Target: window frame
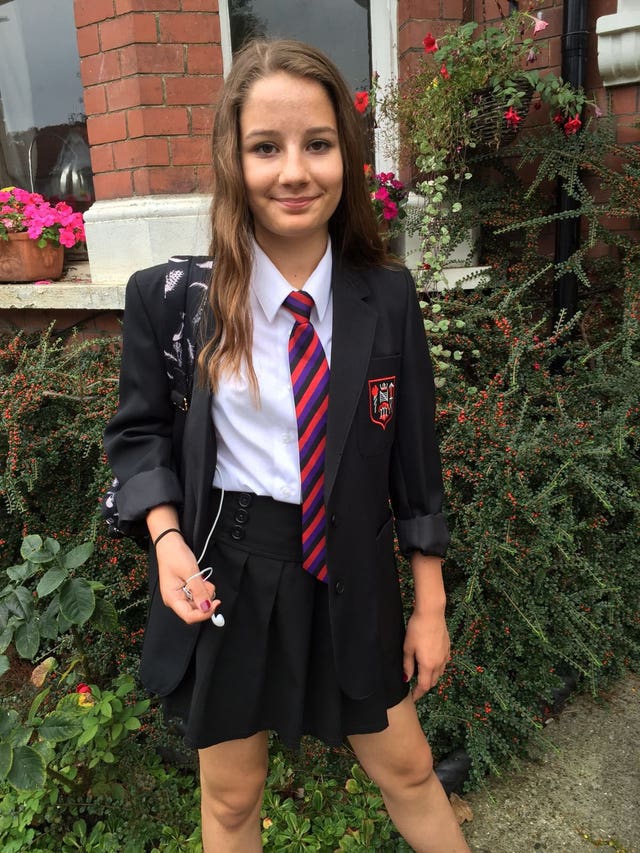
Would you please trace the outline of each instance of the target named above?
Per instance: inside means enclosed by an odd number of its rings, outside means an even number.
[[[371,65],[374,73],[378,73],[378,82],[381,90],[398,79],[398,46],[397,8],[398,0],[370,0],[370,41]],[[395,160],[386,150],[382,140],[394,139],[397,130],[384,120],[379,119],[375,134],[375,154],[377,171],[397,171]],[[228,0],[219,0],[219,10],[223,67],[223,73],[226,78],[232,64],[232,53],[230,19]]]

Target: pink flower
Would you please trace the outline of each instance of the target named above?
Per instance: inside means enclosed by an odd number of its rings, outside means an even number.
[[[374,193],[373,198],[377,200],[384,201],[389,198],[389,192],[385,187],[381,187]]]
[[[539,32],[543,31],[549,26],[548,22],[543,20],[543,19],[539,17],[535,19],[533,34],[535,35]]]
[[[522,117],[512,108],[514,107],[510,107],[504,114],[504,118],[511,129],[517,129],[519,124],[522,120]]]
[[[582,123],[577,112],[573,119],[569,119],[564,125],[564,132],[567,137],[576,133],[581,129]]]
[[[396,203],[392,201],[385,201],[383,211],[383,216],[385,220],[390,220],[396,218],[398,215],[398,208]]]
[[[366,91],[360,91],[355,94],[354,104],[355,108],[359,113],[363,114],[366,110],[369,104],[369,93]]]
[[[62,228],[59,233],[59,240],[60,244],[68,248],[70,248],[74,246],[76,242],[76,238],[73,229],[67,228]]]
[[[423,40],[424,52],[428,54],[437,52],[438,46],[436,39],[432,35],[431,33],[427,33]]]

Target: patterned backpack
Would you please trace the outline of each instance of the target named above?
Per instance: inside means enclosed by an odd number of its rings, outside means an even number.
[[[212,259],[204,256],[185,256],[169,258],[165,278],[163,320],[163,350],[167,374],[170,385],[170,399],[175,408],[173,435],[174,452],[176,459],[180,458],[185,416],[188,410],[192,387],[196,350],[196,330],[201,319],[212,266]],[[117,504],[117,498],[120,485],[116,477],[103,496],[100,512],[107,525],[107,534],[113,538],[130,537],[143,546],[149,541],[145,522],[120,522]]]

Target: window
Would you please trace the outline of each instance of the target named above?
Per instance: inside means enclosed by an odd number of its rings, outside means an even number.
[[[85,210],[94,198],[76,39],[73,0],[0,0],[0,186],[15,185],[41,193],[52,201],[65,200],[76,209]]]
[[[397,75],[397,0],[269,0],[220,0],[220,9],[224,64],[225,70],[231,67],[232,55],[247,39],[258,36],[295,38],[311,43],[328,54],[342,71],[353,91],[368,89],[372,73],[378,74],[379,82],[383,86]],[[377,136],[375,157],[377,168],[386,171],[394,169]]]

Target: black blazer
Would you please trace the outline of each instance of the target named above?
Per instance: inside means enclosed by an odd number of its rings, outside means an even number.
[[[376,688],[377,658],[396,642],[401,600],[394,557],[392,508],[401,551],[443,556],[449,540],[442,509],[443,493],[440,462],[434,431],[434,391],[432,371],[413,279],[405,268],[348,269],[334,260],[332,280],[333,306],[332,354],[325,473],[330,614],[338,679],[343,690],[352,698],[364,698]],[[172,449],[173,410],[162,350],[164,265],[135,273],[128,283],[125,308],[119,410],[106,429],[105,442],[109,461],[122,486],[117,499],[120,516],[125,521],[141,520],[151,507],[166,502],[178,505],[184,537],[197,555],[202,550],[213,516],[211,487],[216,461],[216,437],[211,415],[211,394],[196,382],[185,427],[181,459],[175,460]],[[201,625],[188,626],[163,604],[159,594],[154,549],[150,549],[150,606],[141,667],[142,682],[152,691],[166,696],[179,683],[189,662]],[[223,572],[216,571],[213,578],[226,620],[231,618],[235,592],[227,587]]]

